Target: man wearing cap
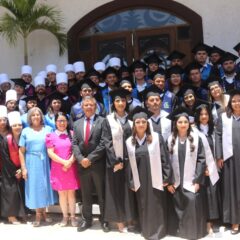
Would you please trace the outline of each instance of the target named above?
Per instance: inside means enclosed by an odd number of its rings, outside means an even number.
[[[57,70],[57,66],[53,64],[50,64],[46,66],[47,81],[46,94],[48,95],[52,93],[56,90],[56,78]]]
[[[11,85],[12,85],[11,81],[9,79],[8,75],[4,73],[0,74],[0,105],[5,105],[6,92],[11,89]]]
[[[26,84],[25,89],[25,95],[27,96],[31,96],[33,95],[35,91],[34,87],[31,82],[32,82],[32,67],[28,65],[23,65],[21,68],[21,77]]]
[[[185,54],[180,52],[176,50],[175,50],[171,52],[167,58],[168,61],[170,61],[170,65],[171,67],[175,66],[179,66],[182,67],[183,63],[183,57],[184,59],[186,55]]]
[[[96,114],[97,105],[96,101],[93,97],[87,96],[82,100],[82,107],[84,114],[84,116],[75,122],[73,130],[74,133],[72,142],[74,155],[76,159],[79,164],[79,173],[81,184],[82,199],[83,205],[82,214],[83,218],[77,230],[81,232],[91,227],[92,223],[92,201],[93,185],[95,186],[98,197],[98,201],[100,208],[100,219],[103,231],[109,231],[108,225],[103,221],[104,217],[103,215],[104,211],[104,190],[105,168],[106,159],[105,158],[105,152],[104,135],[102,126],[103,126],[105,120],[100,116]]]
[[[48,98],[47,100],[46,96],[45,78],[39,75],[34,78],[34,83],[36,98],[37,102],[37,106],[42,110],[43,114],[46,114],[47,109],[48,105]]]
[[[195,61],[199,64],[201,65],[200,71],[201,75],[201,79],[204,81],[206,81],[210,75],[212,66],[208,63],[207,64],[208,54],[210,50],[210,46],[207,45],[203,43],[199,43],[192,49],[192,53],[194,54]]]
[[[150,120],[152,126],[154,131],[162,135],[165,141],[167,140],[171,133],[171,121],[166,117],[170,114],[162,109],[161,108],[162,104],[162,100],[161,98],[159,88],[154,85],[145,90],[144,93],[144,100],[145,104],[149,111],[153,113],[153,114],[149,120]]]
[[[224,74],[220,81],[221,85],[222,86],[225,93],[233,89],[240,89],[240,74],[237,74],[235,66],[235,63],[238,57],[231,53],[227,52],[226,52],[222,58],[222,65],[224,73]]]
[[[83,61],[78,61],[73,64],[74,68],[75,75],[77,82],[82,81],[85,76],[86,72],[85,67],[85,65]]]
[[[133,62],[131,66],[130,67],[133,77],[135,81],[135,87],[133,90],[132,96],[135,98],[139,99],[139,101],[143,102],[143,98],[141,94],[150,84],[147,83],[145,79],[146,75],[146,65],[142,62],[138,60],[134,62]]]
[[[104,72],[103,75],[103,79],[104,79],[106,83],[106,87],[102,88],[101,92],[103,100],[103,103],[107,113],[110,113],[111,111],[111,106],[112,102],[110,96],[109,97],[109,92],[115,89],[117,84],[118,80],[117,70],[116,69],[112,67],[108,67]]]
[[[74,122],[82,117],[84,114],[82,107],[82,99],[87,96],[95,97],[94,96],[94,94],[97,88],[96,84],[95,84],[89,79],[87,79],[80,82],[79,82],[77,87],[79,90],[79,96],[80,100],[76,104],[71,107],[70,118],[70,126],[73,127]],[[106,116],[106,111],[102,103],[96,101],[97,106],[96,110],[96,114],[97,114],[104,117]]]

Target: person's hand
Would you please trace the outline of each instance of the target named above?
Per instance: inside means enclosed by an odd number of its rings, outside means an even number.
[[[221,169],[223,168],[224,164],[224,160],[222,159],[218,159],[217,162],[218,167]]]
[[[91,166],[91,161],[89,159],[85,158],[83,160],[82,158],[81,164],[83,168],[87,168]]]
[[[123,163],[119,163],[115,165],[113,171],[116,172],[119,170],[122,170],[123,168]]]
[[[16,172],[15,176],[17,179],[21,179],[22,175],[22,173],[21,169],[18,169]]]
[[[208,166],[205,171],[205,176],[209,176],[209,173]]]
[[[195,190],[195,192],[198,192],[200,188],[200,185],[197,183],[194,184]]]
[[[23,169],[22,170],[22,176],[25,181],[27,180],[27,169],[25,168]]]
[[[169,185],[168,184],[167,189],[170,193],[174,194],[175,192],[176,191],[174,186],[173,185]]]
[[[64,163],[64,168],[69,169],[72,165],[72,161],[68,160],[67,159]]]

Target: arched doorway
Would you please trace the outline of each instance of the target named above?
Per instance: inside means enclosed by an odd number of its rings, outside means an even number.
[[[176,49],[186,53],[185,63],[191,59],[191,48],[203,39],[202,20],[200,16],[190,9],[179,3],[167,0],[134,0],[128,1],[116,0],[103,5],[87,14],[81,19],[69,30],[68,35],[69,42],[68,44],[69,62],[73,62],[82,59],[89,68],[96,61],[106,61],[112,56],[119,56],[125,63],[130,64],[135,59],[141,59],[148,53],[156,50],[163,59],[172,51]]]

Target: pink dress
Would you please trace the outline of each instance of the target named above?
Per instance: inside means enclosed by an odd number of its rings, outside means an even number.
[[[77,174],[77,164],[75,161],[70,168],[66,171],[63,170],[63,165],[52,160],[51,163],[50,181],[53,189],[57,191],[68,190],[75,190],[79,188],[80,187],[79,178]],[[63,159],[67,160],[71,157],[72,153],[72,147],[71,142],[67,134],[62,134],[58,136],[55,132],[46,135],[46,144],[47,148],[54,148],[54,153]]]

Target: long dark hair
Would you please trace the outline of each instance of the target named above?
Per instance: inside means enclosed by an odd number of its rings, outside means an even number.
[[[233,97],[237,95],[240,95],[239,93],[237,93],[233,95],[230,95],[229,101],[226,108],[226,114],[229,119],[231,117],[233,113],[232,102]]]
[[[63,112],[57,112],[59,113],[55,114],[55,125],[57,121],[60,116],[62,116],[66,118],[68,124],[67,125],[67,130],[66,128],[68,135],[68,136],[71,142],[72,142],[72,135],[70,129],[69,122],[69,118],[67,114]]]
[[[114,106],[115,98],[111,106],[111,110],[112,112],[116,112],[117,114],[117,111],[115,105]],[[127,112],[129,112],[129,106],[128,102],[126,98],[122,98],[126,100],[126,103],[125,112],[129,113]]]
[[[147,121],[146,137],[146,140],[149,145],[152,141],[152,136],[149,122]],[[136,130],[135,121],[133,122],[132,133],[132,144],[135,145],[136,145],[137,142],[135,136],[136,138],[137,133]]]
[[[170,146],[169,153],[172,154],[173,154],[173,149],[176,143],[176,141],[178,134],[177,123],[178,119],[182,116],[179,116],[173,123],[172,140]],[[190,134],[192,130],[189,120],[189,118],[185,116],[188,120],[189,124],[189,127],[187,131],[187,137],[190,142],[190,151],[193,152],[195,148],[195,145],[193,144],[194,140],[192,136]]]
[[[209,127],[208,131],[208,135],[212,135],[214,130],[214,125],[212,113],[209,107],[205,106],[200,106],[196,109],[195,114],[195,122],[198,129],[200,130],[200,117],[202,110],[206,110],[209,116],[208,127]]]

